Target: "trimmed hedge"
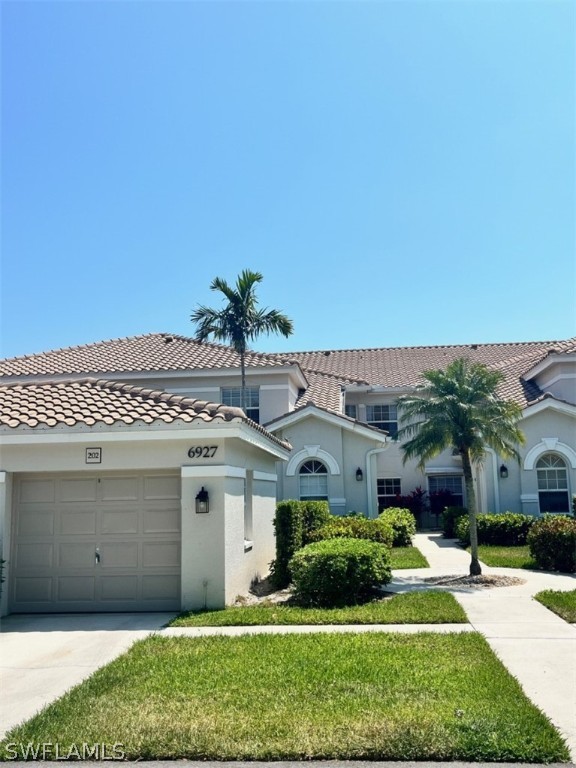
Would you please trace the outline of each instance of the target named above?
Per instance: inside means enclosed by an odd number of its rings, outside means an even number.
[[[443,535],[446,538],[457,538],[456,525],[459,519],[460,518],[468,514],[468,508],[456,506],[448,506],[450,507],[445,507],[441,514],[441,516]]]
[[[328,521],[331,517],[328,501],[309,501],[288,500],[277,503],[274,524],[276,539],[276,557],[271,566],[271,578],[275,585],[280,588],[286,587],[291,581],[289,562],[294,553],[310,542],[314,531]]]
[[[416,533],[416,520],[414,515],[409,509],[396,507],[391,507],[386,509],[380,514],[378,519],[386,522],[391,525],[393,532],[393,541],[392,545],[395,547],[403,547],[412,546],[412,538]]]
[[[535,521],[531,528],[527,539],[530,551],[539,568],[567,573],[576,573],[576,519],[567,516],[555,514],[547,514]]]
[[[536,518],[530,515],[508,512],[503,513],[481,513],[477,515],[478,544],[513,546],[521,546],[526,544],[528,534]],[[457,536],[464,545],[468,546],[470,542],[469,529],[469,521],[467,516],[458,518],[455,527]]]
[[[320,541],[308,545],[296,553],[290,562],[290,568],[293,578],[295,600],[299,605],[328,607],[357,604],[376,587],[389,582],[391,578],[389,550],[386,546],[375,542],[351,538],[339,538]]]
[[[357,515],[343,517],[339,516],[332,516],[326,524],[311,533],[311,541],[319,541],[340,538],[365,539],[392,547],[394,536],[393,528],[389,522],[381,518],[371,519]]]

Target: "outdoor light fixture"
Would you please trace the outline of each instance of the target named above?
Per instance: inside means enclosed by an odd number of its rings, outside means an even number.
[[[209,496],[207,492],[202,485],[201,489],[198,493],[195,498],[196,504],[196,513],[209,513]]]
[[[356,471],[356,480],[360,482],[363,480],[363,472],[361,468],[359,467]]]
[[[503,463],[500,467],[499,473],[501,478],[507,478],[508,476],[508,469]]]

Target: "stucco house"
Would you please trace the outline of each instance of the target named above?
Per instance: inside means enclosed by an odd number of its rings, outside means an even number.
[[[327,499],[335,515],[357,510],[371,515],[420,487],[432,499],[450,494],[452,503],[466,503],[460,460],[448,451],[419,470],[414,462],[403,464],[401,447],[396,438],[398,423],[397,398],[420,382],[423,370],[441,368],[462,355],[503,372],[502,397],[516,400],[523,408],[522,428],[526,436],[519,465],[491,453],[475,477],[480,508],[485,511],[568,512],[576,484],[576,339],[564,341],[370,349],[247,355],[248,408],[240,411],[239,357],[231,348],[159,332],[0,361],[0,534],[7,568],[2,600],[2,612],[177,609],[225,605],[247,589],[252,579],[266,573],[274,554],[273,517],[276,498]]]

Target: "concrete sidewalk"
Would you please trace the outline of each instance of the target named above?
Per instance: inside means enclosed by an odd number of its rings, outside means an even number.
[[[483,574],[515,576],[525,580],[524,584],[510,587],[478,588],[447,587],[466,611],[471,627],[485,636],[492,649],[521,685],[528,698],[544,712],[565,738],[571,751],[571,760],[576,761],[576,625],[570,625],[533,599],[533,595],[545,589],[565,591],[576,589],[576,576],[528,571],[519,569],[492,568],[482,565]],[[434,575],[467,574],[471,557],[452,540],[443,539],[441,534],[417,534],[415,544],[428,559],[431,568],[396,572],[392,584],[386,588],[399,593],[406,591],[432,588],[423,579]]]

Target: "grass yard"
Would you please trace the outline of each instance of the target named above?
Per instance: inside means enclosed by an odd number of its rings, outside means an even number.
[[[359,605],[342,608],[303,608],[295,606],[275,605],[256,605],[195,612],[182,615],[173,620],[170,626],[243,626],[268,625],[370,624],[421,624],[462,623],[467,621],[466,614],[454,597],[445,591],[412,592],[372,601]]]
[[[239,637],[175,638],[153,636],[136,644],[132,649],[23,725],[12,730],[0,747],[0,755],[7,756],[6,743],[58,743],[61,753],[80,743],[119,745],[128,759],[265,760],[342,759],[544,762],[569,761],[566,745],[544,716],[527,698],[478,633],[401,635],[376,633],[347,635],[260,635]]]
[[[537,565],[531,556],[527,545],[523,546],[508,546],[486,545],[479,545],[479,558],[481,562],[489,566],[496,567],[503,567],[529,569],[537,569]],[[468,546],[467,551],[471,551]]]
[[[576,590],[568,591],[545,590],[535,595],[534,598],[569,623],[576,623]]]
[[[425,568],[429,567],[429,563],[423,554],[415,547],[395,547],[391,549],[390,558],[391,567],[393,570],[398,569]]]

